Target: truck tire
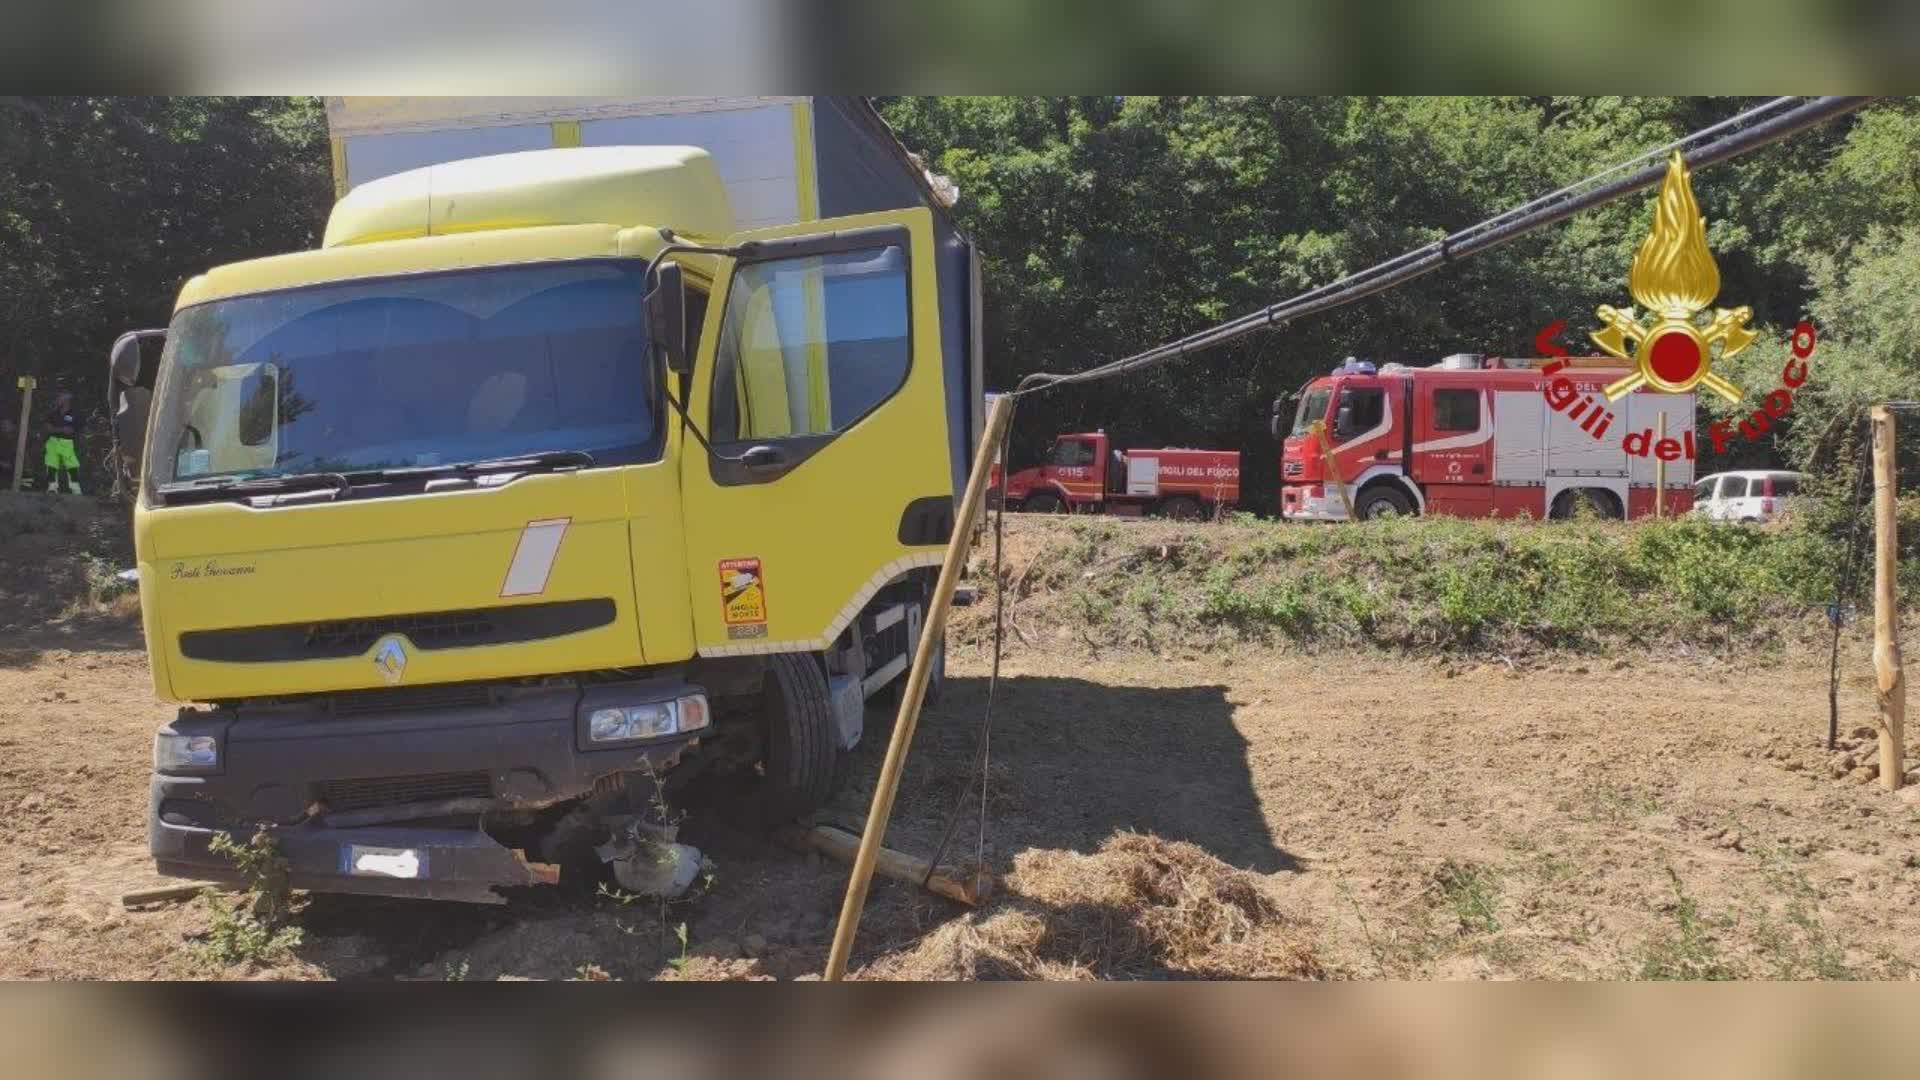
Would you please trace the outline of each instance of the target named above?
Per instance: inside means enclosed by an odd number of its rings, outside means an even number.
[[[1023,504],[1023,509],[1031,513],[1054,514],[1067,513],[1068,506],[1056,493],[1042,491],[1029,496]]]
[[[780,653],[770,657],[760,708],[766,726],[764,774],[744,805],[747,816],[763,825],[784,823],[819,808],[832,796],[836,784],[839,751],[836,745],[832,709],[824,672],[813,655],[801,653]]]
[[[1415,512],[1412,502],[1399,488],[1390,484],[1382,484],[1362,491],[1355,500],[1354,510],[1358,518],[1363,521],[1372,520],[1387,515],[1410,516]]]
[[[1158,513],[1167,518],[1179,521],[1196,521],[1204,519],[1206,515],[1205,508],[1197,499],[1185,496],[1177,496],[1165,500],[1159,504]]]

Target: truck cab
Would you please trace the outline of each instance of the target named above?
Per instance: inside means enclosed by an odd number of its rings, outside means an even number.
[[[1109,463],[1109,440],[1104,432],[1063,434],[1055,438],[1044,454],[1040,465],[1016,471],[1006,478],[1004,494],[1009,506],[1041,513],[1064,513],[1076,508],[1091,509],[1102,503],[1108,493],[1108,477],[1115,474]]]
[[[1290,518],[1344,519],[1348,513],[1338,487],[1343,479],[1349,488],[1348,496],[1376,479],[1399,476],[1407,432],[1397,420],[1404,411],[1404,380],[1380,375],[1372,364],[1348,362],[1332,374],[1311,380],[1300,390],[1289,422],[1280,402],[1276,403],[1274,434],[1281,439],[1282,514]],[[1411,493],[1395,482],[1389,487],[1376,486],[1381,511],[1413,512],[1417,504]]]
[[[144,629],[156,694],[182,707],[156,735],[149,830],[155,866],[165,875],[233,879],[210,839],[267,830],[300,888],[498,902],[500,889],[610,872],[621,884],[648,879],[660,856],[640,827],[656,792],[701,772],[722,778],[731,811],[760,822],[787,820],[824,802],[861,731],[864,700],[889,689],[907,665],[949,533],[978,393],[977,355],[955,345],[947,312],[969,310],[970,252],[927,205],[738,231],[710,156],[692,147],[600,147],[526,152],[436,165],[364,183],[336,205],[321,249],[214,268],[184,285],[155,370],[116,348],[114,379],[152,392],[134,521]]]

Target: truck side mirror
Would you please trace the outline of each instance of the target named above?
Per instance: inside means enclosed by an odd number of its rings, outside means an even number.
[[[133,331],[121,334],[112,345],[110,356],[110,372],[113,382],[119,386],[126,387],[134,385],[139,377],[142,359],[140,346],[141,332]]]
[[[1341,402],[1336,413],[1336,418],[1334,426],[1334,434],[1337,439],[1346,439],[1354,435],[1353,418],[1353,403],[1349,400]]]
[[[656,271],[657,283],[644,299],[648,328],[655,354],[663,358],[668,370],[681,375],[691,374],[692,364],[687,352],[685,285],[681,267],[674,263],[663,263]]]

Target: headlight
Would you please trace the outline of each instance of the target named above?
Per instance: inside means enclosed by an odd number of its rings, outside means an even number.
[[[610,743],[640,740],[694,731],[707,727],[709,722],[707,700],[701,693],[681,697],[673,701],[597,708],[588,715],[588,740],[594,743]]]
[[[153,757],[155,771],[165,773],[215,772],[221,763],[218,737],[206,735],[185,735],[162,732],[156,734]]]

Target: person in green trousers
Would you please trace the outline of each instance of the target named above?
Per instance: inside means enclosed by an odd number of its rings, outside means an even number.
[[[55,490],[56,480],[62,493],[82,494],[79,478],[80,464],[75,445],[76,419],[73,413],[73,396],[70,391],[60,390],[55,396],[53,404],[46,416],[44,463],[46,468],[45,492],[50,494]]]

